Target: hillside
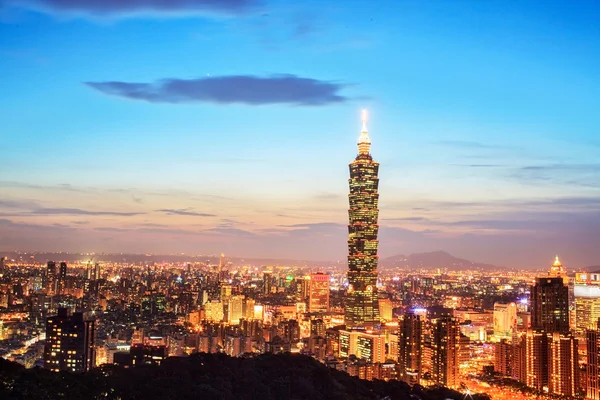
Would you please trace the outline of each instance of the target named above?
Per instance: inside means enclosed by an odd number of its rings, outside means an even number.
[[[406,268],[417,269],[424,268],[428,269],[447,268],[450,270],[474,270],[472,269],[487,270],[499,269],[502,268],[494,265],[474,262],[468,260],[455,257],[448,253],[443,251],[434,251],[436,252],[418,253],[412,254],[407,256],[403,255],[398,255],[382,259],[380,262],[381,268]]]
[[[426,400],[461,399],[460,393],[444,388],[428,390],[421,387],[411,388],[403,382],[366,381],[351,377],[345,373],[329,369],[310,357],[290,354],[276,355],[263,355],[251,358],[234,358],[221,354],[207,354],[201,353],[186,357],[167,359],[159,368],[149,366],[127,369],[111,366],[106,366],[86,374],[54,373],[37,368],[28,370],[15,363],[0,359],[0,398],[37,400],[46,399],[99,399],[182,400],[186,399],[221,400],[255,399],[266,400],[306,399],[317,400],[366,400],[401,399]],[[488,400],[487,395],[474,396],[474,400]]]

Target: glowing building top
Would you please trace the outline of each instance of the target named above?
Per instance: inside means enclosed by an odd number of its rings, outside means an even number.
[[[564,267],[560,261],[558,255],[556,255],[555,259],[550,269],[550,271],[549,275],[552,277],[563,277],[563,278],[567,276],[567,273]]]
[[[358,140],[358,144],[359,154],[369,154],[370,150],[371,142],[370,138],[368,134],[367,125],[367,121],[368,115],[366,109],[363,109],[361,114],[362,118],[362,127],[360,136]]]

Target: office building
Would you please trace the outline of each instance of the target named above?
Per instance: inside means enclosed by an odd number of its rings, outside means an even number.
[[[576,322],[575,327],[577,332],[582,333],[587,329],[595,329],[599,318],[600,318],[600,286],[589,284],[574,284],[575,310]]]
[[[44,350],[44,367],[52,371],[87,372],[95,366],[95,320],[84,320],[83,313],[75,313],[71,314],[69,309],[60,308],[57,315],[48,317],[46,321],[46,342]]]
[[[450,317],[442,317],[435,320],[432,327],[432,371],[431,375],[434,383],[455,389],[459,384],[459,364],[460,338],[460,328],[457,320]]]
[[[45,287],[47,294],[52,295],[56,293],[57,275],[57,270],[56,263],[52,261],[48,261],[47,264],[45,276]]]
[[[494,325],[494,335],[497,340],[504,338],[510,338],[514,329],[516,329],[517,323],[517,306],[515,302],[506,304],[500,303],[494,303],[494,313],[493,317]]]
[[[536,283],[531,289],[531,323],[533,329],[543,330],[549,333],[559,332],[564,333],[568,333],[570,328],[569,323],[569,295],[568,286],[564,284],[563,278],[559,277],[542,277],[536,279]]]
[[[330,277],[328,274],[319,273],[315,274],[311,274],[309,282],[309,312],[325,312],[329,311],[330,283],[329,281]]]
[[[388,298],[383,298],[385,299],[380,299],[378,300],[379,304],[379,312],[381,320],[385,322],[392,322],[393,318],[393,305],[392,301]]]
[[[232,325],[238,325],[243,317],[243,307],[245,296],[241,295],[234,295],[229,297],[228,304],[229,302],[228,311],[228,323]]]
[[[420,315],[409,313],[399,317],[398,338],[398,357],[399,379],[411,385],[419,384],[421,376],[421,365],[423,354],[422,348],[423,322]]]
[[[548,336],[549,346],[548,360],[549,374],[549,393],[560,396],[573,397],[577,395],[579,391],[578,343],[578,340],[569,334],[563,334],[556,332]]]
[[[586,331],[587,360],[586,383],[586,399],[593,400],[600,400],[600,329],[596,328],[590,329]]]
[[[544,331],[534,330],[527,330],[526,343],[526,385],[531,388],[541,391],[547,391],[549,383],[548,353],[549,353],[548,335]]]

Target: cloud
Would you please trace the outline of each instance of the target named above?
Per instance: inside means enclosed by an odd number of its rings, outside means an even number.
[[[129,230],[125,228],[107,227],[96,227],[98,228],[94,228],[94,230],[105,232],[124,232],[129,231]]]
[[[478,142],[473,141],[453,140],[444,140],[436,143],[446,146],[456,147],[460,148],[477,149],[503,149],[505,150],[510,149],[514,149],[513,147],[500,145],[485,144]]]
[[[496,164],[455,164],[455,165],[460,167],[479,168],[498,168],[505,167],[504,165]]]
[[[38,203],[28,200],[0,200],[0,207],[4,208],[13,209],[27,209],[34,208],[38,207]]]
[[[159,209],[154,211],[158,212],[162,212],[168,215],[194,216],[203,217],[213,217],[217,216],[215,214],[203,213],[196,212],[189,208],[185,209]]]
[[[429,219],[424,217],[401,217],[399,218],[383,218],[380,220],[385,221],[429,221]]]
[[[134,212],[126,212],[104,211],[92,211],[74,208],[42,208],[30,212],[30,214],[39,215],[79,215],[102,216],[131,216],[140,215],[146,213]]]
[[[223,104],[230,104],[235,103],[253,105],[278,104],[285,104],[307,106],[317,106],[343,102],[348,99],[338,93],[345,85],[328,81],[324,81],[287,74],[279,74],[265,77],[246,75],[238,75],[200,78],[196,79],[167,79],[151,83],[135,83],[114,81],[110,82],[85,82],[88,86],[108,95],[157,103],[180,103],[205,102]]]
[[[42,11],[53,13],[79,14],[97,16],[130,16],[140,14],[154,14],[158,13],[162,16],[171,16],[184,15],[192,13],[201,14],[222,14],[233,15],[245,13],[258,5],[258,1],[254,0],[7,0],[6,3],[18,6],[22,6]]]

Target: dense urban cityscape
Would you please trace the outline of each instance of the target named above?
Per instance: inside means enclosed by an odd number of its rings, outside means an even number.
[[[363,125],[358,142],[358,156],[349,164],[348,263],[312,264],[304,261],[268,265],[227,258],[225,254],[188,257],[111,255],[107,254],[55,254],[12,252],[0,262],[0,356],[29,368],[40,367],[56,372],[84,373],[106,364],[130,368],[160,364],[170,357],[183,357],[196,353],[222,353],[235,357],[251,357],[260,354],[300,353],[312,357],[328,367],[365,380],[403,381],[412,386],[447,387],[465,394],[486,393],[493,399],[519,399],[547,397],[582,397],[600,400],[600,272],[568,270],[558,258],[534,271],[471,267],[450,263],[441,268],[401,258],[401,265],[378,259],[378,164],[371,155],[366,115],[363,111]]]

